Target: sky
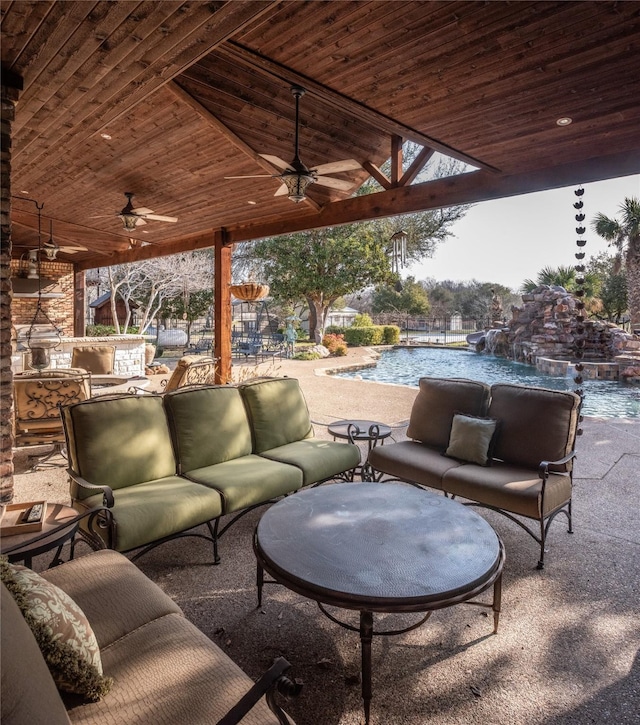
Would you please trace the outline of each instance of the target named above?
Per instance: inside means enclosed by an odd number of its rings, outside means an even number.
[[[574,186],[480,203],[473,206],[464,217],[451,227],[453,235],[438,246],[434,256],[404,270],[403,276],[413,275],[417,280],[432,278],[442,280],[495,282],[517,291],[525,278],[534,279],[543,267],[574,266],[577,239],[574,203],[577,199]],[[587,243],[584,249],[587,259],[610,247],[591,230],[590,222],[599,211],[610,217],[616,217],[625,197],[640,197],[640,174],[599,182],[585,184],[583,196]]]

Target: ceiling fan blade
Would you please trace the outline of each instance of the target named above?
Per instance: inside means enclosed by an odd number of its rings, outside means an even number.
[[[275,192],[274,196],[283,196],[288,194],[288,188],[284,183],[279,186],[279,187],[277,191]]]
[[[149,220],[174,223],[178,221],[178,218],[174,217],[158,215],[154,214],[144,214],[142,218],[143,223],[145,219]]]
[[[82,247],[78,247],[60,246],[59,251],[66,254],[74,254],[83,251],[88,251],[86,248]]]
[[[144,218],[142,217],[138,217],[136,220],[135,225],[136,227],[141,226],[146,224],[146,222]]]
[[[139,208],[135,208],[133,211],[134,214],[141,215],[154,214],[153,210],[147,208],[143,208],[141,207]]]
[[[360,163],[354,159],[348,159],[340,161],[332,162],[319,165],[311,169],[320,175],[336,173],[346,171],[362,169],[362,167]]]
[[[339,190],[348,191],[354,188],[354,182],[346,181],[341,179],[337,179],[330,177],[318,176],[315,183],[319,185]]]
[[[264,154],[260,154],[261,157],[266,160],[277,168],[284,170],[293,170],[293,168],[290,164],[279,157],[272,155]]]
[[[258,175],[254,175],[232,176],[225,176],[224,179],[234,179],[257,178],[271,178],[275,175],[267,174],[262,174]]]

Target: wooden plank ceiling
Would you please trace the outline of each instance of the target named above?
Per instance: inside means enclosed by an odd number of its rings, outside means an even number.
[[[23,79],[12,131],[12,233],[15,257],[38,243],[36,207],[25,196],[43,203],[42,230],[64,248],[59,255],[81,269],[212,245],[215,230],[225,229],[231,243],[271,234],[640,173],[640,2],[242,2],[1,0],[2,67]],[[307,92],[300,101],[300,156],[307,167],[351,158],[364,168],[332,175],[351,183],[346,191],[311,185],[306,202],[295,204],[285,196],[274,196],[280,185],[275,178],[225,179],[230,176],[278,173],[259,153],[293,159],[295,108],[291,84],[301,84]],[[400,137],[475,165],[479,170],[445,181],[406,185],[400,169],[379,194],[353,198],[354,192],[391,154]],[[179,218],[177,223],[151,221],[134,232],[125,231],[116,213],[126,204],[125,191],[134,192],[134,205]],[[574,121],[564,128],[555,123],[563,116]]]

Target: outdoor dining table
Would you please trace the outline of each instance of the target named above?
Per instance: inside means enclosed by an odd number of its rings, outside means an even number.
[[[359,633],[361,644],[362,694],[366,724],[370,720],[371,684],[371,648],[373,635],[401,634],[416,628],[426,621],[434,610],[465,602],[493,609],[494,633],[497,632],[501,600],[501,580],[505,554],[502,542],[490,525],[474,511],[451,499],[402,483],[359,482],[330,484],[299,492],[276,503],[260,519],[254,534],[254,549],[257,559],[258,605],[262,604],[263,584],[275,582],[317,602],[321,611],[335,623]],[[373,613],[402,613],[421,612],[422,618],[404,629],[385,631],[374,630]],[[359,628],[345,622],[327,610],[327,606],[359,611]],[[470,601],[493,585],[492,602]],[[265,580],[264,571],[273,579]]]

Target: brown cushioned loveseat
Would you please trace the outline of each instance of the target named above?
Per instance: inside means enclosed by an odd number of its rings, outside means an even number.
[[[279,675],[289,665],[282,659],[256,684],[213,642],[184,617],[179,607],[122,554],[103,549],[44,572],[42,576],[70,596],[83,612],[97,639],[104,675],[113,679],[110,691],[97,702],[89,702],[76,695],[60,695],[33,634],[8,589],[1,583],[2,626],[1,631],[1,720],[4,725],[134,725],[207,725],[241,723],[245,725],[282,725],[290,722],[276,705],[272,711],[261,697],[269,685],[291,689],[291,683]],[[244,718],[226,716],[249,692],[257,702]]]
[[[80,513],[104,504],[111,510],[113,522],[105,534],[109,546],[123,553],[144,547],[137,555],[173,536],[196,535],[213,541],[215,562],[219,562],[217,540],[238,517],[253,508],[308,486],[339,477],[346,478],[359,462],[358,446],[315,438],[306,403],[297,380],[290,378],[263,378],[236,386],[198,386],[182,388],[163,395],[133,395],[103,396],[62,408],[68,453],[72,504]],[[220,516],[235,515],[220,529]],[[208,534],[191,531],[206,523]]]
[[[524,528],[540,545],[538,568],[543,568],[546,537],[551,521],[562,511],[567,517],[571,528],[572,465],[581,398],[575,393],[509,384],[488,385],[471,380],[422,377],[412,409],[407,434],[411,440],[377,447],[370,453],[370,464],[380,473],[404,481],[436,489],[468,500],[470,505],[478,505],[498,511]],[[477,458],[477,430],[495,421],[493,436],[486,437],[486,461]],[[539,522],[539,534],[523,523],[521,517]],[[469,427],[456,429],[462,435],[452,436],[455,417]]]

